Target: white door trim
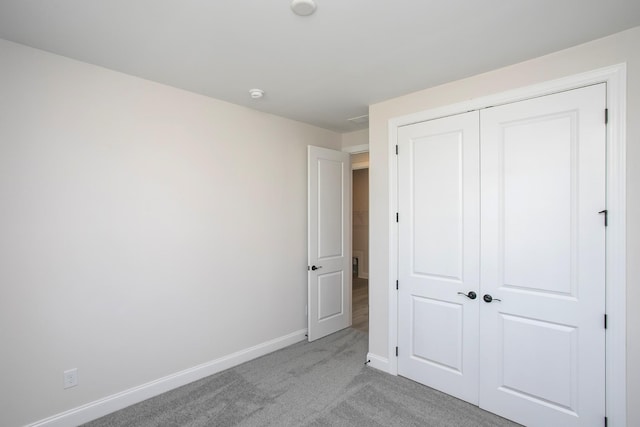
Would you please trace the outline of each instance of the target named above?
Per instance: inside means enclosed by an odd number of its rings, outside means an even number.
[[[607,128],[607,207],[609,214],[606,242],[606,309],[608,316],[608,327],[606,335],[606,410],[610,426],[626,426],[626,420],[626,65],[624,63],[539,84],[391,119],[388,124],[389,134],[388,156],[389,160],[389,205],[388,220],[391,225],[389,233],[389,275],[388,279],[389,301],[388,372],[397,376],[397,359],[393,356],[397,344],[398,312],[397,307],[398,301],[395,283],[398,276],[398,228],[396,224],[397,200],[397,160],[395,149],[399,127],[428,120],[546,95],[599,83],[607,82],[607,107],[609,111],[609,120]]]
[[[351,146],[342,148],[342,151],[351,154],[357,154],[367,152],[369,152],[369,144],[363,144],[361,145]]]
[[[355,170],[369,169],[369,163],[367,160],[366,162],[362,162],[352,163],[351,167],[352,171]]]

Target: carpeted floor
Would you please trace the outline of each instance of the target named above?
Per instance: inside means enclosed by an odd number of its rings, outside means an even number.
[[[456,426],[516,426],[518,425],[459,400],[401,377],[392,376],[364,365],[367,349],[367,334],[353,329],[347,329],[312,343],[302,342],[124,409],[87,424],[88,427],[139,426],[383,426]]]

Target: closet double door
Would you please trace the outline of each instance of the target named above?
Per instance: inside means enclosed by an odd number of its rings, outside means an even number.
[[[602,425],[605,414],[605,215],[605,211],[606,87],[602,84],[401,127],[398,136],[398,282],[398,373],[527,426],[573,426]]]

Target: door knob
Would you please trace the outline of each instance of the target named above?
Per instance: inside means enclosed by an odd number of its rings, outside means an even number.
[[[318,270],[318,269],[322,268],[322,266],[318,266],[318,267],[314,265],[311,268],[312,271]]]
[[[493,301],[501,301],[501,300],[497,298],[493,298],[491,295],[487,294],[486,294],[483,296],[483,300],[487,303],[491,303]]]
[[[474,291],[471,291],[466,294],[462,292],[458,292],[459,295],[463,295],[467,297],[472,300],[476,299],[477,295]]]

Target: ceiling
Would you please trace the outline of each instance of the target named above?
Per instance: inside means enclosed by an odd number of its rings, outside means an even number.
[[[542,55],[640,25],[640,0],[316,0],[318,8],[314,16],[302,17],[293,14],[286,0],[0,0],[0,38],[16,42],[129,74],[340,132],[350,132],[368,126],[350,123],[347,119],[367,114],[370,104]],[[265,97],[254,101],[247,92],[254,87],[265,91]]]

